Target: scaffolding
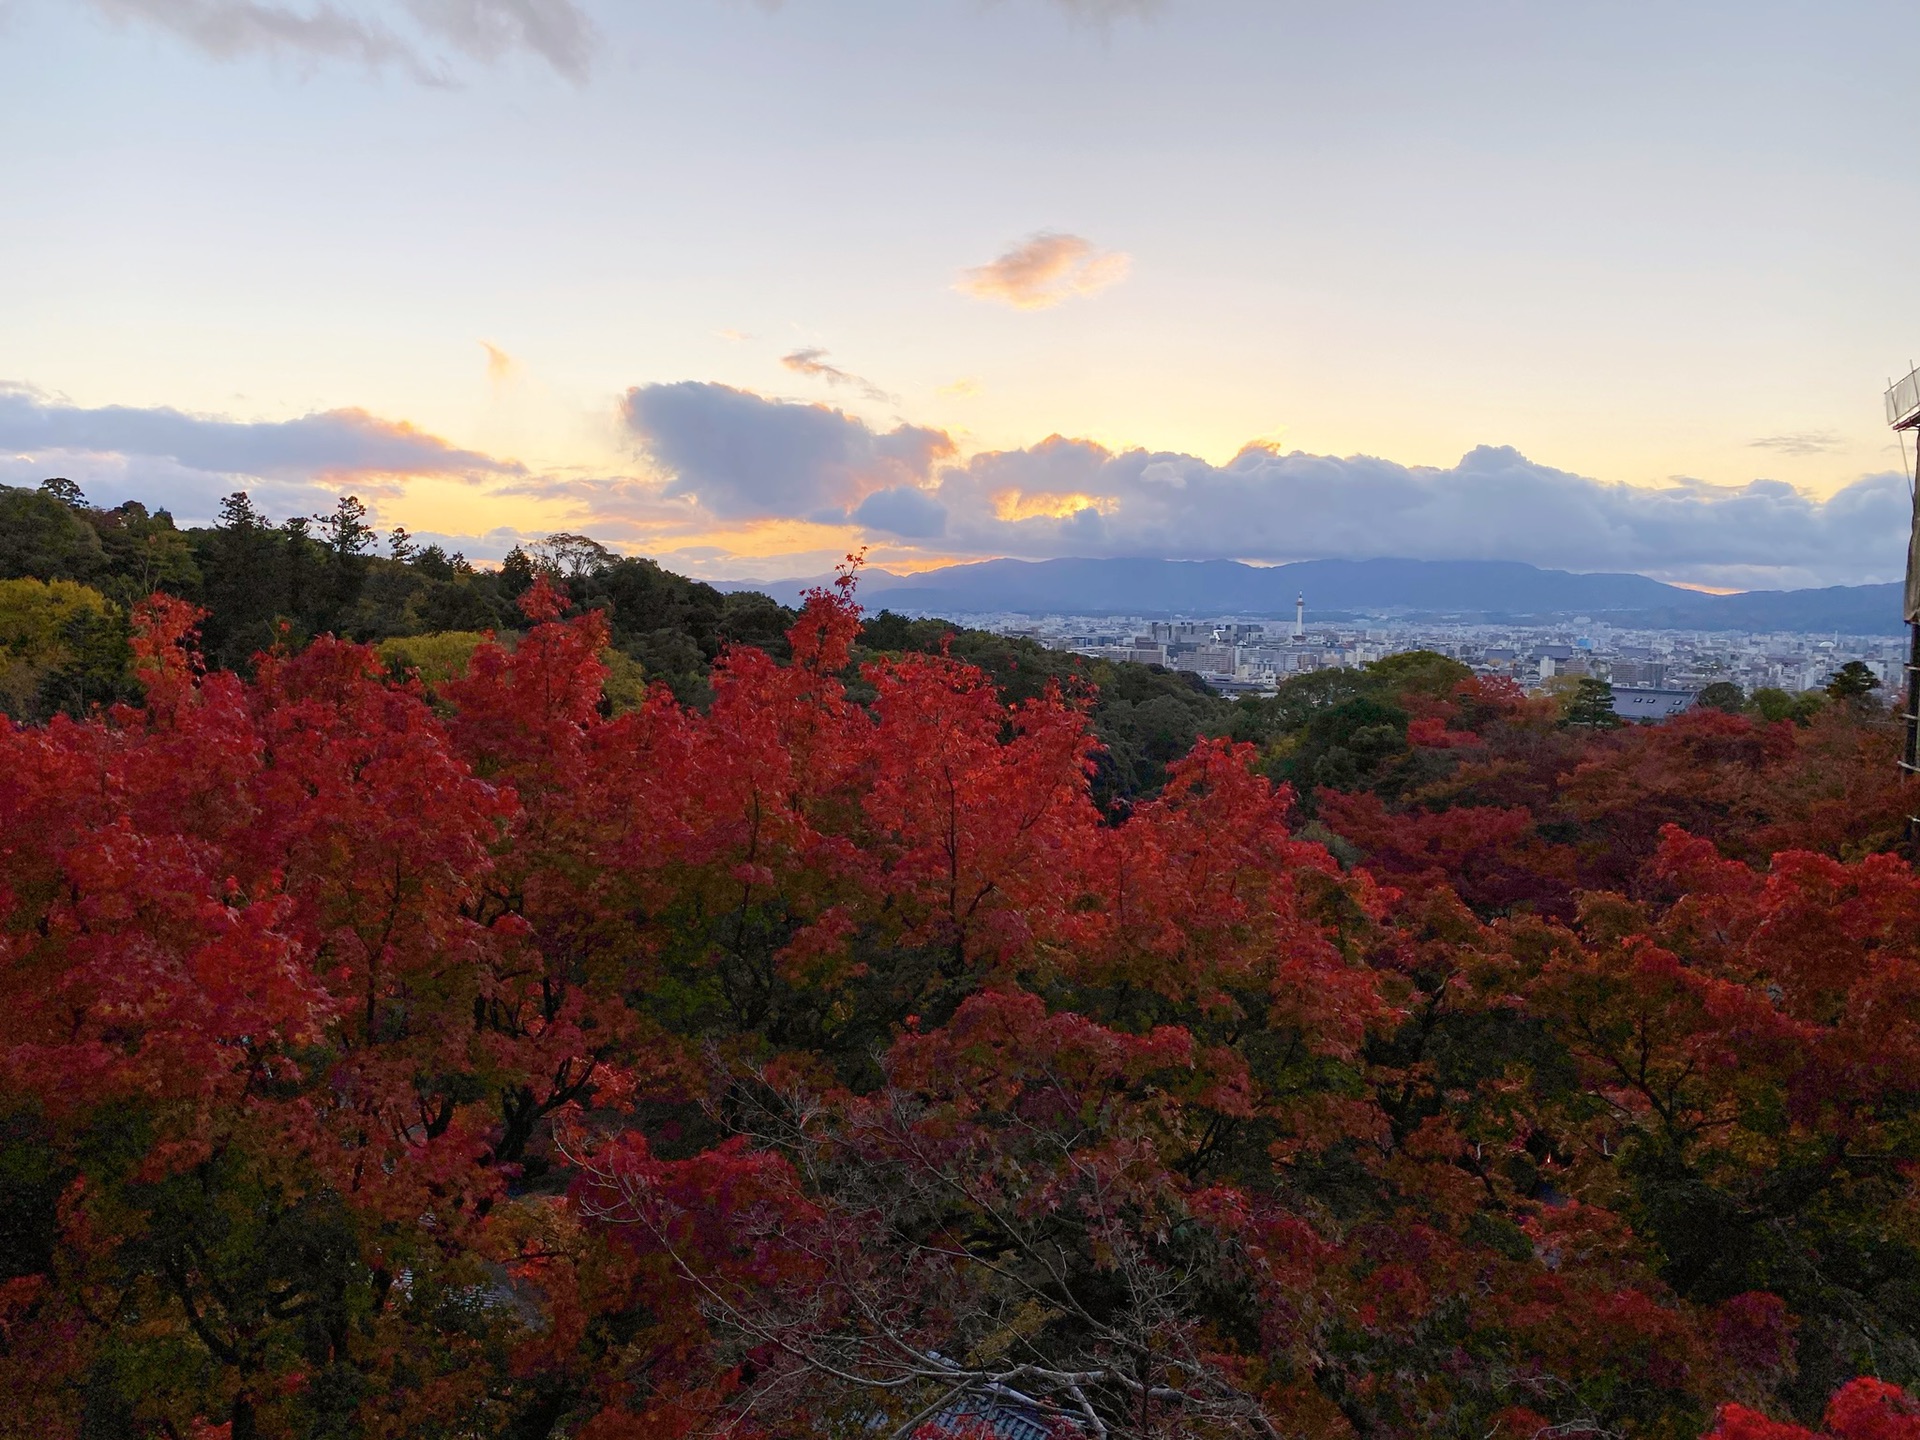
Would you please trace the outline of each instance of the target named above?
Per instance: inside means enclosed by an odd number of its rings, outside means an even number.
[[[1906,432],[1920,429],[1920,368],[1910,366],[1910,372],[1901,380],[1889,383],[1885,397],[1887,422],[1901,440],[1903,467],[1908,476],[1910,495],[1909,544],[1903,598],[1903,618],[1910,630],[1910,648],[1905,670],[1905,691],[1903,713],[1905,736],[1900,766],[1909,783],[1920,771],[1920,499],[1916,499],[1916,473],[1907,463]],[[1920,842],[1920,816],[1909,814],[1907,828],[1910,847]],[[1916,442],[1915,462],[1920,464],[1920,442]]]

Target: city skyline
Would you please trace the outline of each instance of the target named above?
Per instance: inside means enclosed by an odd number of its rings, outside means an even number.
[[[710,579],[814,574],[854,547],[899,570],[976,557],[1148,554],[1270,562],[1319,557],[1501,558],[1735,590],[1891,580],[1902,566],[1909,493],[1877,392],[1920,340],[1884,276],[1920,199],[1905,177],[1892,4],[1617,6],[1603,14],[1535,13],[1486,2],[1325,13],[1300,4],[1027,0],[900,7],[829,0],[624,7],[571,1],[18,0],[0,12],[0,120],[12,136],[0,173],[31,204],[0,240],[0,483],[68,473],[100,501],[139,498],[205,520],[226,491],[247,487],[272,514],[317,509],[349,489],[394,523],[496,558],[517,539],[575,529]]]

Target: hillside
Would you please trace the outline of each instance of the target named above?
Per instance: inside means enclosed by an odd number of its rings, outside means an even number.
[[[696,707],[710,702],[712,669],[727,647],[749,646],[784,661],[794,612],[749,589],[722,593],[642,558],[615,554],[583,536],[555,536],[489,571],[394,532],[381,555],[356,501],[327,516],[270,521],[241,494],[228,500],[219,526],[178,529],[168,513],[132,503],[104,511],[76,493],[0,487],[0,716],[29,723],[60,713],[83,718],[97,707],[139,695],[127,635],[131,609],[156,589],[195,605],[203,654],[214,665],[248,672],[259,650],[299,651],[323,634],[374,645],[396,675],[412,670],[428,679],[463,662],[487,632],[513,640],[527,625],[519,602],[540,572],[560,584],[572,615],[595,613],[605,626],[608,708],[631,708],[654,682]],[[1008,700],[1034,700],[1053,682],[1091,685],[1090,723],[1101,742],[1094,790],[1104,800],[1152,793],[1164,783],[1166,767],[1203,735],[1223,732],[1233,708],[1194,677],[1152,666],[1084,660],[1020,639],[873,612],[862,629],[857,653],[949,653],[980,668]]]

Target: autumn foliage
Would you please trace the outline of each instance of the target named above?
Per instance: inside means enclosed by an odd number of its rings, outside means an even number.
[[[1282,748],[1206,739],[1131,805],[1099,803],[1086,696],[1054,689],[1013,704],[978,670],[942,654],[854,659],[861,623],[848,586],[812,598],[779,661],[752,647],[725,651],[698,709],[659,686],[617,715],[604,699],[606,620],[538,582],[517,644],[482,643],[455,679],[396,676],[372,650],[327,638],[262,654],[248,679],[201,667],[191,607],[157,596],[136,617],[141,704],[0,732],[0,1350],[10,1433],[84,1437],[985,1436],[1012,1413],[1056,1436],[1920,1438],[1920,1119],[1920,876],[1893,852],[1902,813],[1882,720],[1838,709],[1805,727],[1706,712],[1654,727],[1580,733],[1512,687],[1402,666],[1399,692]]]

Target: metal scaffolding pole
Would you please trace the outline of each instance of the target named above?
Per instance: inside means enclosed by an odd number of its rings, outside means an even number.
[[[1914,814],[1914,778],[1920,775],[1920,444],[1916,444],[1915,471],[1908,472],[1912,505],[1906,575],[1902,604],[1903,617],[1910,629],[1910,650],[1905,669],[1904,742],[1900,764],[1903,780],[1907,781],[1909,812],[1905,833],[1909,853],[1920,860],[1920,815]],[[1906,467],[1905,431],[1920,431],[1920,367],[1910,365],[1909,373],[1898,382],[1890,383],[1885,398],[1887,421],[1900,439],[1904,471]]]
[[[1906,665],[1905,726],[1905,742],[1901,764],[1907,778],[1911,779],[1920,772],[1920,623],[1910,623],[1910,654]],[[1916,823],[1916,817],[1910,817],[1910,824]]]

